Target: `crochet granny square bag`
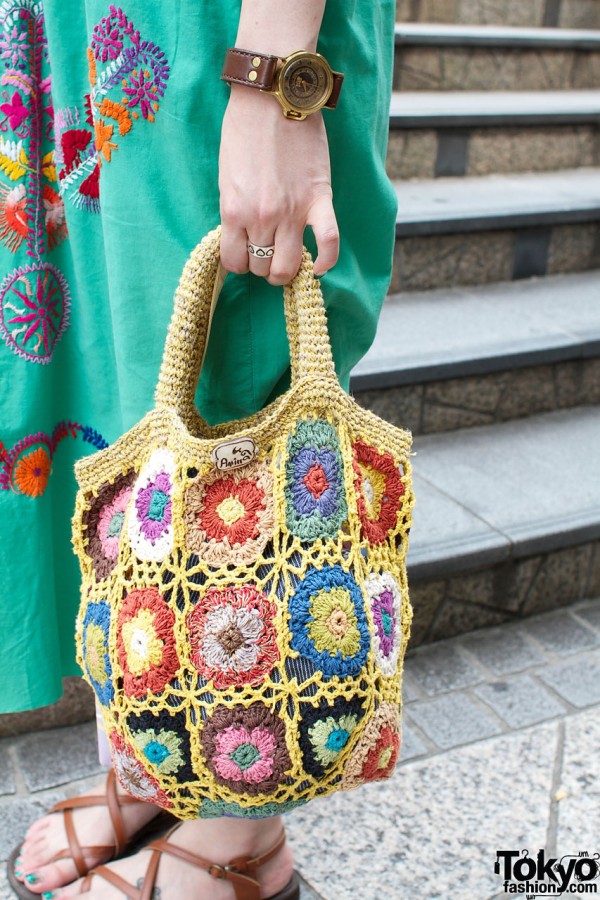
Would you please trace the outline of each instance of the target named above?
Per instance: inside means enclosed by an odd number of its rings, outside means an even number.
[[[219,261],[220,225],[203,239],[187,260],[176,294],[153,409],[112,445],[75,463],[78,486],[72,538],[82,573],[81,605],[77,623],[78,660],[97,696],[120,782],[132,795],[166,808],[181,819],[227,815],[272,816],[318,796],[390,776],[399,755],[401,732],[401,674],[412,618],[405,564],[413,498],[410,461],[412,436],[359,407],[342,389],[335,375],[322,293],[306,248],[298,274],[283,290],[291,360],[291,388],[257,415],[212,428],[197,413],[194,400],[213,308],[226,273]]]

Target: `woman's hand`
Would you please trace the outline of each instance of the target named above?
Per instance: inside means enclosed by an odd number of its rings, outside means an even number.
[[[284,285],[297,274],[301,262],[304,227],[311,225],[319,251],[313,267],[317,275],[322,275],[336,263],[339,253],[339,232],[333,207],[328,142],[321,110],[300,121],[286,120],[276,98],[242,85],[232,84],[230,99],[223,118],[219,160],[220,211],[222,228],[220,253],[223,266],[230,272],[244,273],[249,270],[275,285]],[[275,245],[272,258],[262,259],[248,255],[247,240],[259,246]]]

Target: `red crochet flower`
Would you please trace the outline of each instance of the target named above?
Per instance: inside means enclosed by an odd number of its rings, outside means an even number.
[[[238,565],[254,561],[261,553],[272,535],[274,524],[273,497],[273,477],[267,462],[252,464],[224,475],[217,471],[192,483],[187,490],[185,502],[186,542],[188,548],[203,558],[208,565],[219,566],[227,564]]]
[[[378,740],[373,748],[369,751],[361,769],[359,777],[365,781],[374,781],[389,778],[397,762],[400,748],[400,737],[398,732],[392,729],[391,725],[384,725],[381,729]]]
[[[398,512],[405,489],[397,464],[389,453],[381,453],[375,448],[358,439],[353,445],[354,458],[353,464],[358,513],[361,523],[361,531],[363,538],[367,538],[371,544],[379,544],[385,541],[389,533],[396,525]]]
[[[369,781],[376,781],[389,778],[398,760],[401,742],[400,711],[398,704],[384,700],[366,724],[364,732],[346,764],[341,785],[342,789],[350,789]]]
[[[221,690],[233,685],[250,685],[262,682],[279,658],[274,622],[276,606],[266,595],[250,584],[219,589],[215,587],[209,589],[188,616],[187,622],[192,650],[192,661],[202,676],[212,681],[217,689]]]
[[[179,662],[176,650],[174,631],[175,616],[156,587],[142,590],[132,590],[125,599],[118,618],[117,639],[118,658],[124,677],[123,684],[125,693],[136,698],[143,698],[149,692],[160,694],[166,685],[176,674],[179,668]]]
[[[204,498],[204,507],[198,517],[198,522],[206,533],[209,540],[214,539],[221,542],[227,537],[231,545],[244,543],[248,540],[256,537],[258,533],[258,514],[264,507],[264,493],[253,480],[245,479],[237,483],[233,477],[226,477],[206,487]]]

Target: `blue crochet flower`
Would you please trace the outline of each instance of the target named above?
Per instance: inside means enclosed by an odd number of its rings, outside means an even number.
[[[108,644],[110,624],[110,609],[106,601],[90,602],[86,610],[83,624],[82,649],[85,670],[100,702],[105,706],[109,706],[114,696],[114,688],[112,682],[112,669],[110,661]]]
[[[347,507],[344,489],[343,464],[336,432],[332,425],[324,420],[306,420],[299,423],[288,441],[288,458],[286,466],[286,477],[287,525],[290,531],[305,541],[337,536],[347,516]]]
[[[318,667],[326,678],[337,676],[356,676],[365,665],[370,645],[370,637],[362,593],[354,578],[337,563],[332,566],[327,565],[320,569],[312,568],[298,585],[289,602],[291,639],[291,647]]]

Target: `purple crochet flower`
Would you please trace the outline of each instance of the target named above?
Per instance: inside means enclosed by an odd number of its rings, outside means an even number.
[[[389,657],[394,650],[395,620],[394,597],[390,589],[386,589],[373,599],[373,617],[379,640],[379,644],[383,657]]]
[[[168,529],[172,520],[171,483],[170,478],[167,472],[162,471],[137,494],[135,502],[141,531],[146,539],[153,542],[162,536]]]
[[[294,461],[294,482],[291,487],[295,510],[298,515],[307,516],[317,511],[325,518],[336,512],[338,505],[339,485],[339,467],[334,452],[328,449],[317,450],[311,447],[304,447],[296,455]]]

